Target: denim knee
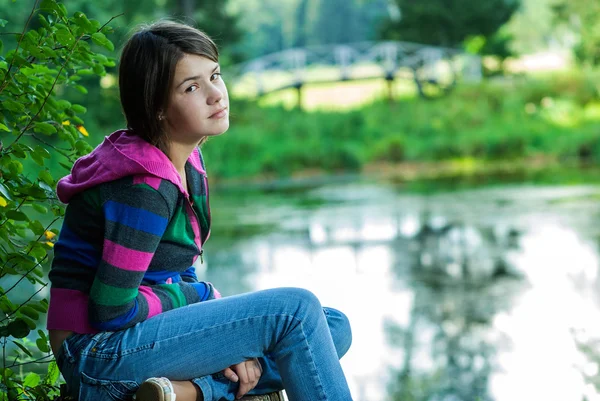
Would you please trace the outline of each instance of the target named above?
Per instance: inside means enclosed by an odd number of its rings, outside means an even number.
[[[286,288],[281,288],[273,290],[279,292],[278,297],[288,305],[291,306],[296,317],[302,320],[307,317],[320,314],[322,310],[321,304],[318,298],[310,291],[305,289],[292,287],[288,287]]]
[[[346,354],[350,347],[352,342],[352,332],[349,320],[345,314],[338,310],[333,308],[325,307],[323,311],[326,317],[338,356],[339,359]]]

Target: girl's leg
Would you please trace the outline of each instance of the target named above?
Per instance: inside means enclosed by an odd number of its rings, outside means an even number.
[[[336,351],[338,358],[346,354],[351,344],[352,338],[350,325],[346,316],[341,312],[335,309],[325,307],[323,310]],[[212,394],[214,400],[222,401],[227,400],[234,400],[239,385],[230,381],[220,373],[193,380],[199,387],[204,389],[211,388],[202,392]],[[283,383],[275,361],[269,354],[262,358],[258,358],[263,368],[263,372],[257,386],[248,394],[264,394],[279,391],[283,389]]]
[[[116,399],[127,399],[146,378],[154,376],[166,376],[173,380],[187,380],[191,377],[203,377],[250,358],[270,356],[275,362],[290,401],[334,400],[349,401],[351,397],[321,305],[313,294],[303,289],[285,288],[255,292],[191,305],[160,314],[127,330],[97,334],[78,354],[71,354],[65,346],[66,366],[72,366],[71,384],[80,395],[94,399],[110,396]],[[213,394],[204,394],[207,400],[213,399]]]

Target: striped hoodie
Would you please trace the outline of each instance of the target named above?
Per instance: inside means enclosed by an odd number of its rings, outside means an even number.
[[[51,284],[47,328],[86,333],[122,330],[170,309],[219,297],[218,291],[209,283],[198,281],[193,264],[202,252],[202,246],[209,236],[210,222],[207,178],[199,150],[195,149],[185,165],[189,194],[185,189],[174,166],[163,152],[127,130],[121,130],[110,135],[90,154],[81,158],[74,164],[71,174],[59,181],[57,191],[58,198],[68,205],[59,238],[54,248],[54,256],[49,277]]]

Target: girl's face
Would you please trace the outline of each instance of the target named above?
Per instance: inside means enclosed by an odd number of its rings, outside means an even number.
[[[177,64],[172,86],[170,92],[168,105],[163,114],[167,132],[171,142],[196,145],[203,137],[220,135],[229,128],[229,102],[227,89],[221,77],[219,65],[207,58],[187,53]]]

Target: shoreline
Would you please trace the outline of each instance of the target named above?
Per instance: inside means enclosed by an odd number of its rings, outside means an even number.
[[[360,171],[352,172],[328,172],[324,170],[314,169],[298,171],[285,178],[269,175],[239,177],[226,179],[218,178],[212,184],[216,189],[226,191],[234,191],[240,189],[251,189],[262,191],[305,189],[331,184],[341,184],[365,180],[373,180],[390,182],[398,184],[409,184],[419,182],[462,182],[479,179],[485,182],[487,178],[508,179],[560,171],[581,173],[582,178],[590,173],[600,173],[600,167],[581,163],[559,161],[556,157],[546,156],[538,156],[525,159],[511,160],[485,160],[469,158],[441,161],[406,162],[394,163],[371,163],[364,165]],[[597,180],[600,184],[600,174],[596,174]]]

